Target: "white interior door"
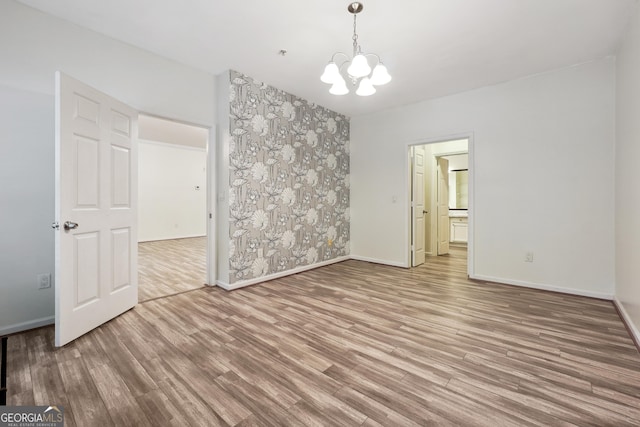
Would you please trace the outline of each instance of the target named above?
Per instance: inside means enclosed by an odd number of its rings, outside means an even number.
[[[60,347],[135,306],[138,300],[137,265],[137,146],[137,112],[124,104],[78,81],[58,72],[56,78],[56,217],[59,226],[55,241],[56,256],[55,265],[55,345]]]
[[[449,196],[448,173],[448,160],[438,156],[437,175],[438,189],[437,200],[438,235],[438,255],[449,254],[449,249],[450,232],[449,223]]]
[[[420,146],[413,147],[412,164],[412,266],[417,266],[425,262],[425,192],[424,186],[425,162],[425,152],[424,147]]]

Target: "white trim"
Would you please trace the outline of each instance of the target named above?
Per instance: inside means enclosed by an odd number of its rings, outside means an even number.
[[[367,257],[352,255],[350,259],[367,262],[395,267],[406,268],[411,268],[406,262],[396,262],[378,259]]]
[[[148,111],[138,110],[139,115],[147,116],[153,118],[159,119],[193,127],[197,127],[207,129],[211,128],[213,125],[211,123],[215,123],[215,121],[210,123],[194,122],[195,121],[186,120],[175,118],[170,117],[149,112]]]
[[[586,291],[578,289],[536,283],[523,281],[515,280],[479,275],[468,276],[474,280],[478,280],[492,282],[498,284],[502,284],[518,286],[527,288],[543,290],[573,295],[582,296],[612,301],[614,298],[613,294],[597,292]]]
[[[284,277],[306,271],[344,261],[351,259],[349,256],[343,256],[326,261],[299,267],[289,270],[264,276],[257,278],[242,281],[231,284],[218,280],[216,281],[216,285],[228,291],[229,291],[249,286],[279,278]]]
[[[176,237],[170,237],[154,238],[143,240],[138,241],[138,243],[154,242],[158,241],[173,240],[187,239],[192,238],[207,237],[207,236],[206,232],[205,234],[201,234],[187,235]]]
[[[207,240],[206,263],[207,277],[206,284],[214,287],[217,276],[217,222],[217,182],[218,166],[216,157],[217,149],[216,139],[217,131],[216,125],[209,127],[206,147],[207,153],[206,171],[207,175],[207,192],[206,196],[207,210],[206,214],[207,225],[206,232]]]
[[[633,335],[636,343],[640,343],[640,332],[637,327],[634,323],[624,307],[621,301],[616,297],[614,297],[613,302],[617,308],[623,318],[623,320]]]
[[[138,138],[139,143],[150,145],[159,146],[169,148],[183,149],[189,151],[193,151],[206,152],[208,148],[204,147],[198,147],[187,145],[169,143],[158,141],[151,140],[140,138]],[[170,119],[164,119],[167,120],[172,120]]]
[[[0,328],[0,335],[6,335],[25,331],[45,326],[51,325],[55,323],[55,316],[48,316],[50,317],[41,318],[7,326]]]
[[[467,273],[470,277],[475,274],[475,216],[475,205],[476,201],[475,196],[475,173],[476,169],[475,158],[475,142],[473,132],[468,133],[468,142],[467,146],[468,150],[468,199],[467,222],[468,226],[467,249]]]
[[[227,283],[220,280],[216,280],[214,285],[228,291],[234,290],[236,288],[232,288],[230,284]]]

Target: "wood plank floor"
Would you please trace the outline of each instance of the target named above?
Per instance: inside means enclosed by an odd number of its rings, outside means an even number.
[[[413,426],[436,425],[477,426],[634,426],[640,425],[640,357],[610,302],[514,287],[466,280],[464,249],[452,248],[452,255],[429,259],[425,266],[409,270],[351,260],[228,293],[218,288],[207,288],[146,302],[63,348],[53,349],[53,328],[45,328],[9,337],[9,404],[64,404],[68,426],[155,425],[252,426]]]
[[[146,242],[138,243],[139,301],[141,302],[156,298],[163,297],[203,287],[206,281],[206,237],[176,239]]]

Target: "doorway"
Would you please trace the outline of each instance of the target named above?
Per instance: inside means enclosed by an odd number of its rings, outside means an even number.
[[[136,306],[139,301],[138,271],[139,211],[139,138],[149,137],[139,132],[139,111],[99,90],[58,71],[56,76],[55,114],[56,118],[55,141],[55,245],[55,346],[60,347]],[[200,214],[205,220],[206,257],[204,263],[207,275],[197,286],[215,282],[216,270],[215,221],[213,217],[216,203],[212,193],[215,186],[215,150],[207,150],[214,145],[215,127],[199,129],[206,136],[205,149],[205,196],[206,206]],[[171,132],[159,132],[166,137]],[[159,146],[166,143],[155,141]]]
[[[472,221],[471,214],[472,197],[470,191],[470,137],[422,143],[409,146],[409,180],[410,190],[409,205],[410,219],[409,257],[412,268],[429,262],[429,258],[449,254],[451,249],[455,247],[456,252],[459,257],[461,249],[468,253],[467,247],[471,245],[471,235],[468,228]],[[470,262],[467,271],[471,271]]]
[[[207,152],[209,129],[158,117],[139,114],[139,165],[138,194],[139,210],[138,257],[139,303],[203,287],[207,282]]]

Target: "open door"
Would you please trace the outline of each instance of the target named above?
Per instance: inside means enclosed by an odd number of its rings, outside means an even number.
[[[56,76],[56,213],[57,228],[55,242],[55,346],[62,346],[135,306],[138,298],[137,279],[137,145],[134,140],[137,133],[137,111],[90,87],[57,71]]]
[[[423,146],[414,146],[412,154],[412,203],[411,207],[412,213],[412,266],[417,266],[425,263],[425,191],[424,184],[425,162],[425,150]]]
[[[438,190],[437,195],[438,241],[437,247],[438,251],[438,255],[449,254],[449,248],[450,233],[449,224],[449,196],[448,173],[448,160],[442,157],[437,157],[437,174]]]

